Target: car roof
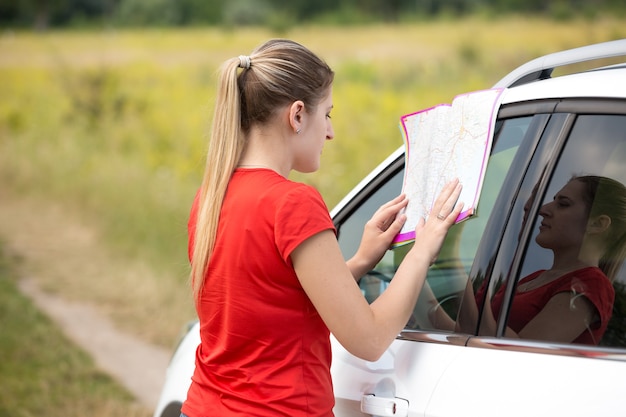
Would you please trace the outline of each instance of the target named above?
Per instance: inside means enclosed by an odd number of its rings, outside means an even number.
[[[605,67],[597,68],[587,71],[551,78],[554,70],[576,64],[587,63],[608,58],[626,57],[626,39],[622,39],[580,47],[554,53],[537,58],[522,65],[511,72],[494,85],[494,88],[505,88],[502,98],[502,104],[541,99],[583,97],[626,98],[626,63]]]
[[[610,98],[626,98],[626,66],[609,69],[597,70],[538,81],[532,83],[506,89],[502,94],[502,104],[507,104],[532,100],[537,100],[555,98],[593,98],[597,97]]]
[[[532,60],[520,66],[501,79],[494,87],[507,88],[531,82],[538,80],[550,78],[553,71],[557,68],[580,63],[607,58],[626,56],[626,39],[620,39],[571,49],[545,55]]]
[[[555,78],[546,79],[505,89],[502,96],[502,104],[506,104],[531,100],[558,98],[626,98],[626,65],[620,65],[574,74],[565,75]]]

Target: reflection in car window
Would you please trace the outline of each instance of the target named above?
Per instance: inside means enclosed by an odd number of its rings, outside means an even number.
[[[576,120],[564,149],[533,217],[531,242],[525,254],[515,293],[507,317],[505,336],[557,342],[612,346],[626,346],[625,299],[624,285],[626,278],[621,268],[626,242],[626,190],[622,184],[626,184],[626,167],[623,162],[626,156],[626,117],[613,115],[579,115]],[[495,291],[490,303],[485,304],[485,312],[492,308],[496,318],[503,302],[503,291]]]
[[[436,308],[446,312],[451,317],[455,317],[461,297],[467,283],[467,275],[471,267],[479,242],[492,209],[509,167],[531,121],[532,117],[524,117],[497,123],[492,153],[489,161],[476,215],[465,221],[452,227],[444,244],[437,262],[430,268],[427,279],[428,291],[423,291],[406,329],[439,330],[451,330],[449,323],[432,321],[432,310]],[[373,194],[345,221],[340,225],[339,242],[345,257],[351,256],[358,246],[364,224],[378,207],[400,193],[403,174],[402,170],[393,176]],[[366,299],[371,303],[385,290],[400,263],[411,246],[406,245],[388,251],[378,265],[360,281],[360,287]]]

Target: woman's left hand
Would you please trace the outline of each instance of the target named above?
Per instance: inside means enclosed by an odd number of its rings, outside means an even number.
[[[381,206],[372,217],[365,225],[363,234],[359,248],[355,257],[359,257],[364,264],[368,265],[368,270],[378,263],[390,246],[394,238],[400,231],[406,220],[406,215],[400,211],[408,205],[408,198],[403,194]]]

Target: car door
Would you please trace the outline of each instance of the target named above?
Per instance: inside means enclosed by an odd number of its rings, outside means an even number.
[[[493,295],[498,287],[505,288],[508,304],[496,318],[498,325],[494,332],[479,323],[476,336],[470,338],[465,349],[451,362],[439,380],[424,415],[429,416],[552,416],[556,415],[583,416],[595,415],[610,416],[623,415],[626,409],[623,388],[626,383],[626,369],[624,293],[625,271],[622,267],[612,279],[615,295],[611,319],[602,339],[589,343],[506,337],[511,305],[519,294],[516,290],[519,280],[533,271],[550,268],[551,256],[536,240],[543,216],[539,215],[545,204],[549,203],[570,178],[582,175],[604,176],[626,185],[626,102],[622,100],[591,100],[577,99],[546,103],[551,108],[550,117],[512,204],[511,214],[502,235],[502,243],[491,251],[493,262],[483,270],[484,283]],[[623,245],[618,236],[611,244],[615,249]],[[482,272],[473,271],[478,278]]]
[[[388,415],[428,416],[563,415],[564,405],[568,415],[588,415],[593,405],[606,413],[624,404],[618,393],[620,385],[614,381],[625,382],[626,368],[621,345],[623,316],[619,311],[615,316],[612,340],[605,343],[609,347],[579,346],[501,337],[507,325],[506,304],[497,320],[498,328],[489,330],[481,326],[482,307],[473,298],[465,296],[467,287],[477,292],[482,285],[494,291],[503,286],[507,297],[513,297],[516,282],[527,270],[545,265],[545,255],[531,245],[536,233],[539,209],[573,168],[589,172],[612,170],[613,178],[626,174],[626,167],[617,163],[626,145],[626,121],[612,103],[602,106],[583,102],[547,100],[504,106],[500,111],[484,185],[476,216],[451,228],[438,261],[430,269],[426,286],[405,329],[379,361],[367,363],[352,356],[333,340],[333,375],[337,416]],[[357,247],[363,225],[377,207],[400,192],[403,172],[403,157],[397,153],[345,200],[334,213],[340,244],[346,257],[352,256]],[[389,251],[382,260],[360,283],[363,294],[371,302],[385,289],[407,248],[400,247]],[[467,318],[462,314],[468,302],[477,303],[478,316]],[[432,319],[440,308],[452,322]],[[539,196],[529,208],[528,199],[532,194]],[[581,114],[582,109],[596,108],[593,114]],[[589,134],[595,134],[595,140],[583,140]],[[592,383],[579,383],[591,377]]]

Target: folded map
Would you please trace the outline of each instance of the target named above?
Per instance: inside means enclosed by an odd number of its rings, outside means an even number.
[[[466,219],[475,213],[478,202],[492,143],[494,127],[502,89],[488,89],[460,95],[455,97],[451,104],[443,104],[403,116],[399,122],[405,145],[405,168],[402,192],[407,195],[409,202],[406,208],[407,221],[401,231],[394,240],[393,245],[397,246],[412,242],[415,238],[414,230],[420,218],[427,218],[436,198],[445,184],[458,177],[463,187],[459,200],[464,204],[463,211],[455,221],[459,222]]]

